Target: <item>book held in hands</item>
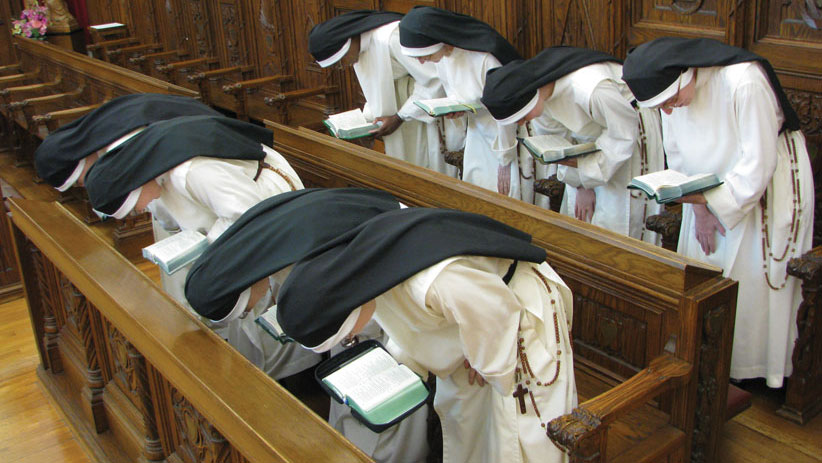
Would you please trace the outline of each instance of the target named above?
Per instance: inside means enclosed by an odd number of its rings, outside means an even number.
[[[461,103],[448,98],[437,98],[439,99],[417,100],[412,102],[433,117],[438,117],[453,113],[462,112],[470,112],[475,113],[483,107],[479,104]]]
[[[331,131],[332,135],[338,138],[347,140],[371,136],[371,131],[378,129],[380,125],[373,123],[367,121],[361,109],[360,108],[332,115],[322,123]]]
[[[654,199],[661,204],[667,203],[688,195],[705,191],[724,183],[714,174],[698,174],[690,176],[671,169],[662,170],[633,178],[627,188],[643,191],[650,199]]]
[[[166,274],[172,274],[181,268],[193,261],[203,253],[209,244],[207,238],[200,232],[193,230],[185,230],[172,235],[142,249],[142,253],[144,258],[159,266]]]
[[[261,326],[265,332],[266,332],[276,340],[282,344],[284,344],[295,341],[284,333],[276,318],[277,310],[275,305],[270,307],[258,317],[254,321]]]
[[[544,164],[552,163],[598,151],[595,142],[589,142],[577,144],[573,144],[562,136],[549,134],[520,138],[522,143],[535,159]]]
[[[314,373],[323,388],[334,399],[349,406],[352,411],[352,415],[373,431],[380,432],[390,427],[412,413],[426,401],[429,395],[427,387],[417,375],[406,366],[398,363],[376,340],[366,340],[319,364]]]

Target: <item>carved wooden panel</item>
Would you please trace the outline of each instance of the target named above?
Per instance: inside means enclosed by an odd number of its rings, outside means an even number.
[[[0,193],[0,295],[6,294],[5,290],[15,286],[19,287],[20,279],[15,256],[9,227],[8,212],[2,190]]]
[[[616,7],[610,8],[602,8],[600,2],[589,0],[555,0],[543,3],[542,11],[528,17],[540,17],[542,21],[534,26],[545,36],[540,42],[542,46],[537,49],[530,49],[531,55],[538,53],[542,48],[557,45],[565,45],[596,49],[610,53],[620,55],[624,46],[623,41],[616,38],[617,28],[621,26],[624,9]]]
[[[201,462],[216,463],[243,463],[247,461],[233,449],[229,442],[187,401],[179,391],[172,389],[171,398],[179,443],[176,454],[186,463],[197,463]]]
[[[265,76],[290,73],[292,68],[289,57],[290,41],[293,40],[291,28],[287,27],[288,23],[284,21],[284,17],[291,19],[289,15],[283,16],[281,9],[285,2],[270,0],[250,0],[249,23],[254,27],[249,27],[250,31],[251,43],[256,51],[251,56],[253,61],[246,64],[255,64],[261,76]]]
[[[771,0],[757,0],[749,9],[747,20],[749,32],[747,39],[746,47],[768,58],[775,68],[814,74],[814,78],[818,80],[822,71],[822,52],[819,47],[822,42],[822,0],[808,0],[787,2]],[[802,89],[821,92],[818,82],[813,88],[806,86]]]

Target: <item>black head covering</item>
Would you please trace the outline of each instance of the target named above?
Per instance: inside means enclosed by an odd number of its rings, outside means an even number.
[[[62,186],[72,173],[81,159],[108,145],[133,130],[157,121],[169,119],[180,116],[197,115],[221,115],[217,111],[193,98],[173,95],[147,93],[123,95],[105,103],[91,112],[61,127],[47,136],[35,152],[35,165],[38,175],[51,185],[57,187]]]
[[[372,10],[358,10],[342,14],[314,26],[309,34],[309,51],[317,61],[322,61],[332,56],[340,50],[348,39],[386,24],[401,20],[403,16],[401,13],[387,12]]]
[[[151,124],[128,142],[118,147],[94,164],[87,175],[86,188],[93,208],[105,214],[111,215],[118,210],[132,191],[167,171],[193,157],[202,156],[226,159],[261,160],[266,156],[260,143],[270,146],[273,142],[273,134],[270,130],[245,122],[221,116],[184,116]]]
[[[770,63],[764,58],[752,52],[725,44],[712,39],[690,39],[674,37],[664,37],[643,44],[630,51],[623,65],[623,79],[640,102],[648,100],[659,94],[672,84],[686,68],[694,68],[730,65],[745,62],[756,61],[763,67],[781,107],[785,118],[782,129],[800,130],[800,123],[797,115],[791,106]]]
[[[526,60],[515,60],[503,66],[488,71],[481,101],[489,110],[495,119],[503,120],[518,112],[530,102],[539,88],[588,65],[604,62],[621,62],[616,57],[603,52],[581,48],[559,46],[545,49],[533,58]]]
[[[433,7],[416,6],[407,14],[403,17],[400,23],[400,41],[402,46],[409,48],[422,48],[434,45],[440,42],[467,50],[487,52],[493,54],[503,65],[521,57],[515,48],[491,26],[472,17]]]
[[[278,298],[278,320],[285,333],[303,345],[316,347],[335,334],[351,312],[364,303],[387,291],[416,273],[447,258],[459,255],[474,255],[507,258],[541,263],[547,256],[544,250],[531,244],[530,235],[482,215],[446,209],[409,208],[383,213],[317,250],[296,264],[280,291]]]
[[[317,248],[379,214],[399,208],[399,203],[392,195],[376,190],[342,188],[338,189],[308,189],[285,193],[270,198],[252,207],[219,237],[194,264],[186,279],[185,290],[186,298],[198,314],[218,321],[228,315],[241,293],[255,282],[282,269],[304,257]]]

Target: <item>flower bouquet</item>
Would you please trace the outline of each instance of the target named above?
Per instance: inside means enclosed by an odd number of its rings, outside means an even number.
[[[21,35],[35,39],[44,40],[48,27],[48,8],[45,6],[36,6],[30,9],[26,9],[22,11],[20,19],[12,21],[12,33],[16,35]]]

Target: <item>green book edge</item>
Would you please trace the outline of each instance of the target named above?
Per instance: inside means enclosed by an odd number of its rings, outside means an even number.
[[[348,137],[342,137],[335,134],[329,121],[326,119],[322,121],[324,125],[328,128],[330,135],[336,138],[344,140],[351,140],[373,136],[371,133],[367,133],[360,135]],[[372,128],[368,130],[373,130]]]
[[[345,401],[348,406],[355,410],[364,418],[373,424],[378,425],[383,425],[391,422],[409,411],[428,398],[428,391],[420,379],[415,383],[389,399],[367,412],[363,411],[355,402]],[[340,397],[339,391],[323,378],[323,382]]]

